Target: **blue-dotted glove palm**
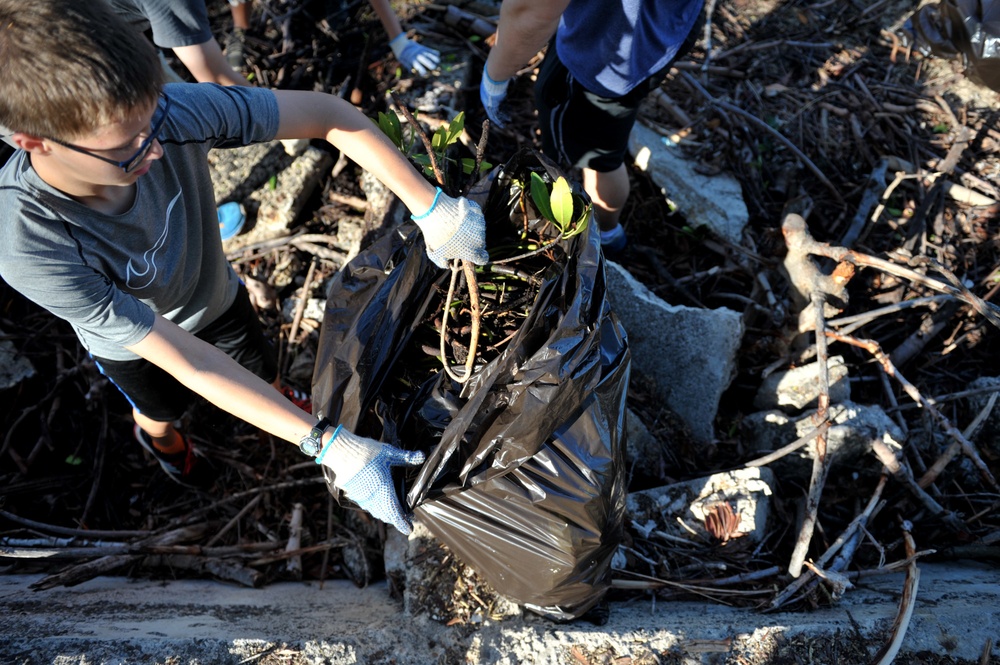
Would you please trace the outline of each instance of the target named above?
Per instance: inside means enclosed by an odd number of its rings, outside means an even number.
[[[485,245],[485,219],[480,208],[476,203],[465,198],[454,198],[445,194],[438,188],[434,201],[428,211],[421,215],[411,217],[418,225],[424,236],[428,256],[439,268],[447,268],[449,260],[466,259],[480,266],[486,263],[490,260]]]
[[[440,56],[438,51],[406,38],[405,33],[401,33],[388,43],[396,57],[406,71],[414,71],[421,76],[425,76],[439,66]]]
[[[419,451],[405,451],[390,445],[354,434],[339,426],[335,434],[317,458],[316,462],[331,469],[335,475],[334,482],[352,501],[375,518],[393,526],[405,536],[413,529],[403,511],[394,489],[391,473],[392,466],[415,466],[424,462],[425,454]]]
[[[492,80],[484,67],[480,88],[480,95],[483,106],[491,122],[498,127],[503,127],[509,120],[509,116],[501,107],[505,99],[510,79],[499,82]]]

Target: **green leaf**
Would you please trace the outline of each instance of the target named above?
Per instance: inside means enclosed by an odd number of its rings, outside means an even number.
[[[268,184],[268,188],[272,191],[276,190],[277,184],[277,175],[272,175],[269,179]]]
[[[934,125],[932,129],[933,133],[937,134],[941,134],[948,133],[950,129],[949,125],[943,123],[939,123]]]
[[[467,175],[472,174],[473,170],[475,167],[475,159],[471,158],[461,158],[460,161],[463,173]],[[491,170],[492,164],[483,160],[480,165],[480,172],[485,172]]]
[[[573,228],[568,232],[564,233],[564,238],[570,238],[583,232],[587,227],[593,206],[589,205],[584,206],[584,210],[575,222]]]
[[[402,129],[397,115],[393,112],[388,113],[384,112],[379,112],[378,117],[378,124],[383,133],[398,147],[402,149],[403,145],[402,136]]]
[[[447,138],[448,130],[442,126],[435,131],[432,137],[432,147],[435,151],[440,153],[442,151],[447,147]]]
[[[65,460],[66,463],[72,466],[77,466],[81,465],[83,461],[82,458],[74,454],[70,454]]]
[[[450,122],[448,134],[447,143],[449,146],[458,140],[464,130],[464,118],[465,120],[464,112],[461,112]]]
[[[550,198],[550,205],[554,216],[553,220],[564,232],[568,229],[573,220],[573,195],[568,182],[564,177],[561,176],[554,182]]]
[[[546,219],[553,220],[553,215],[550,203],[550,196],[546,184],[540,175],[535,172],[531,172],[531,197],[540,214]]]

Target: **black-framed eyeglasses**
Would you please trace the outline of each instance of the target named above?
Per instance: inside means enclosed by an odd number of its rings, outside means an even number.
[[[53,138],[48,138],[53,142],[72,150],[95,158],[123,169],[125,173],[129,173],[136,169],[150,151],[153,141],[158,139],[170,108],[170,99],[165,94],[161,93],[157,104],[157,108],[151,120],[151,130],[149,136],[144,140],[135,154],[128,159],[123,161],[113,160],[102,156],[81,147]]]

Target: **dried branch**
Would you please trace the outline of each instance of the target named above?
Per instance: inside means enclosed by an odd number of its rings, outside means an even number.
[[[976,449],[975,445],[953,426],[949,420],[932,404],[908,381],[900,374],[886,354],[881,349],[877,342],[854,338],[827,331],[827,336],[838,341],[867,350],[883,367],[886,373],[897,380],[905,392],[931,414],[941,427],[961,448],[966,455],[974,464],[987,484],[994,490],[1000,490],[995,479]],[[921,487],[925,486],[921,478]]]
[[[292,514],[289,523],[289,538],[285,550],[286,553],[295,553],[301,546],[302,528],[304,508],[301,503],[297,502],[292,505]],[[302,573],[302,565],[301,556],[297,554],[292,554],[289,558],[286,564],[286,570],[296,579],[301,579]]]
[[[907,573],[899,608],[892,630],[891,639],[876,654],[873,660],[874,665],[891,665],[901,646],[911,619],[913,611],[915,607],[917,591],[919,586],[919,570],[916,564],[914,542],[910,532],[910,525],[904,522],[903,529],[907,557],[912,560],[907,567]]]
[[[741,116],[767,132],[791,150],[802,163],[806,165],[830,192],[839,204],[843,204],[843,198],[840,192],[808,156],[790,140],[767,123],[737,106],[713,97],[696,79],[685,72],[681,72],[683,77],[693,87],[711,104],[727,111]]]
[[[816,560],[815,566],[820,568],[826,565],[847,541],[873,517],[881,508],[884,504],[880,499],[888,478],[883,475],[863,511],[853,519],[848,526],[820,558]],[[768,606],[771,611],[780,607],[809,582],[812,576],[811,572],[798,577],[775,597]]]
[[[395,104],[401,110],[408,122],[420,138],[428,155],[435,178],[438,184],[443,186],[445,182],[443,174],[440,169],[430,140],[426,133],[405,104],[401,103],[394,93],[390,91],[389,94]]]
[[[744,467],[758,467],[765,466],[805,446],[820,435],[825,434],[832,424],[827,420],[817,427],[791,443],[784,446],[773,452],[746,463]]]

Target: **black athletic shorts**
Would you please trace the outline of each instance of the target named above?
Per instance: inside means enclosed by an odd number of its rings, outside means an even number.
[[[150,419],[161,422],[168,422],[180,419],[194,399],[193,393],[170,375],[145,359],[122,361],[94,358],[100,371],[116,385],[134,408]],[[219,318],[197,333],[197,337],[219,348],[266,382],[271,383],[277,376],[276,354],[272,344],[265,337],[257,315],[251,304],[245,285],[241,283],[234,303]]]
[[[640,102],[662,82],[673,61],[688,53],[697,40],[704,22],[704,11],[670,63],[623,96],[612,98],[599,95],[586,90],[567,69],[558,56],[554,38],[550,41],[534,87],[541,135],[543,152],[563,166],[587,168],[600,172],[614,171],[624,162],[629,136],[636,120]]]

